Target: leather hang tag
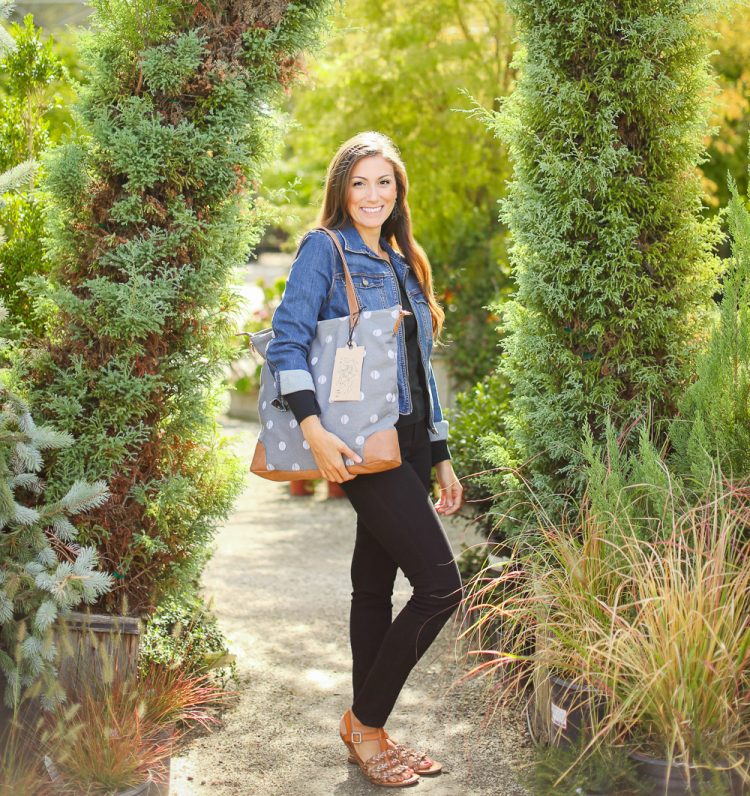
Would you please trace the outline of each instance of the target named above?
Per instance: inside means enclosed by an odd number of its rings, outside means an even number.
[[[353,345],[337,348],[335,358],[332,376],[330,401],[349,401],[360,400],[361,383],[363,359],[365,354],[365,347]]]

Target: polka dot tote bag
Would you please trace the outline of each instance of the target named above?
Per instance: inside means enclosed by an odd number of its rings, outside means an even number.
[[[398,418],[397,367],[397,333],[402,317],[401,305],[382,310],[360,311],[355,289],[338,239],[329,230],[325,230],[334,242],[343,264],[350,314],[340,318],[319,321],[308,355],[308,366],[314,381],[316,397],[321,408],[321,423],[361,456],[362,462],[358,464],[348,458],[345,463],[351,474],[372,473],[397,467],[401,462],[397,433],[394,425]],[[321,474],[296,420],[280,394],[268,364],[263,363],[258,410],[262,424],[251,467],[252,472],[262,477],[279,481],[319,478]],[[336,351],[353,345],[364,347],[359,395],[357,400],[332,400],[332,380]],[[267,329],[250,336],[253,347],[264,359],[267,346],[273,338],[273,330]]]

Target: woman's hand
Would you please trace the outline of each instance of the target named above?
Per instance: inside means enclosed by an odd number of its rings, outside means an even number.
[[[356,476],[348,471],[344,463],[343,455],[358,463],[362,461],[361,457],[353,451],[338,437],[324,428],[317,415],[311,415],[300,422],[300,427],[306,440],[309,444],[314,458],[323,477],[330,481],[341,483],[352,479]]]
[[[435,466],[436,477],[440,488],[440,498],[434,506],[438,514],[450,515],[456,513],[461,507],[463,503],[463,488],[454,471],[450,459],[437,463]]]

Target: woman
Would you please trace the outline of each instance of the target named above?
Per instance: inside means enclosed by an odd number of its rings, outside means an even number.
[[[440,772],[441,766],[430,758],[390,739],[383,727],[410,672],[461,600],[461,580],[438,514],[454,514],[462,504],[462,488],[454,472],[447,444],[448,424],[443,418],[430,361],[433,339],[441,330],[444,314],[434,298],[429,261],[413,238],[407,196],[408,184],[404,166],[393,143],[384,135],[367,131],[344,143],[329,166],[319,225],[333,230],[340,239],[363,311],[402,305],[407,312],[397,334],[399,420],[396,424],[403,463],[396,469],[354,477],[346,468],[344,458],[361,460],[342,440],[321,425],[307,358],[318,320],[348,315],[342,266],[331,241],[324,231],[311,231],[303,241],[291,269],[283,298],[272,320],[274,337],[267,350],[267,361],[321,471],[326,479],[340,483],[357,513],[356,539],[351,569],[352,585],[350,632],[353,661],[353,705],[341,718],[340,735],[350,750],[350,761],[358,763],[370,781],[392,788],[415,784],[421,774]],[[393,620],[391,599],[396,571],[400,566],[414,589],[405,608]],[[434,507],[430,499],[431,469],[434,465],[441,497]]]

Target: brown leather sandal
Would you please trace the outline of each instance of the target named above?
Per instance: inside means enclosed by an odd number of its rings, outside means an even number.
[[[433,760],[426,754],[396,742],[388,735],[387,731],[383,730],[386,741],[390,741],[394,745],[389,748],[396,754],[401,764],[413,770],[416,775],[435,775],[441,773],[443,768],[442,764]],[[350,754],[347,761],[353,764],[357,763],[356,755]]]
[[[340,736],[350,752],[349,758],[351,762],[357,763],[368,780],[374,784],[385,787],[405,787],[417,784],[419,777],[408,767],[402,764],[395,752],[388,744],[385,730],[381,728],[366,732],[352,731],[351,711],[349,709],[343,716],[346,732],[340,732]],[[380,751],[363,762],[356,750],[357,745],[370,740],[379,740]],[[411,775],[401,779],[402,775],[407,773]]]

